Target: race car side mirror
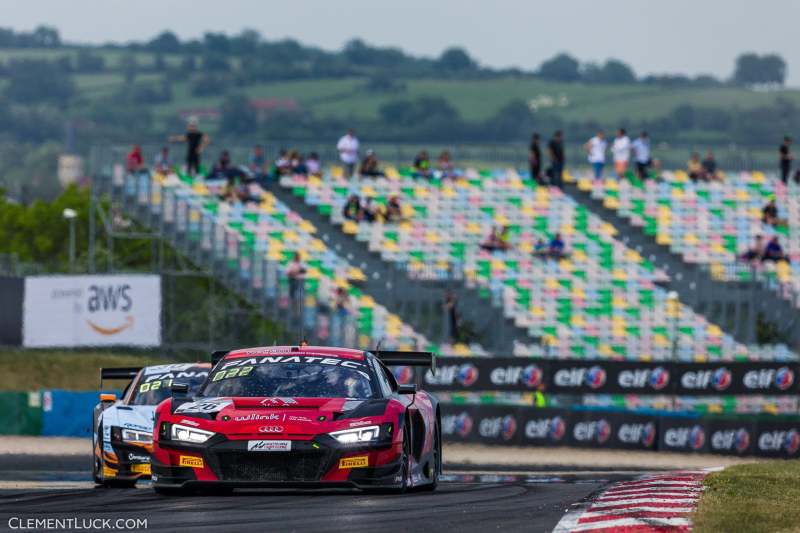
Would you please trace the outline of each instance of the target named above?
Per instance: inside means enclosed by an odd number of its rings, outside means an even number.
[[[189,389],[188,384],[182,383],[173,383],[170,388],[172,395],[181,394],[187,394]]]
[[[101,393],[100,396],[100,401],[103,402],[115,402],[117,398],[116,394],[110,393]]]
[[[416,385],[412,384],[400,384],[402,385],[398,385],[398,393],[404,395],[406,395],[415,394],[416,390]]]

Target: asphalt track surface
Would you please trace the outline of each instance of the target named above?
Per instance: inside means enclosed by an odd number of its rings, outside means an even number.
[[[20,531],[18,519],[75,518],[86,524],[85,519],[147,519],[147,531],[173,531],[346,532],[405,531],[426,532],[551,531],[571,504],[582,501],[611,482],[634,477],[641,472],[605,470],[564,471],[562,467],[527,467],[523,470],[487,465],[446,465],[444,479],[435,492],[413,492],[402,495],[376,495],[344,490],[327,491],[263,490],[236,491],[233,495],[158,496],[145,482],[133,489],[96,488],[89,479],[87,457],[0,455],[0,531]]]

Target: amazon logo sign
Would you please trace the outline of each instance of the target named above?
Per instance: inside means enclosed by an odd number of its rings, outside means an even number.
[[[100,312],[117,312],[128,313],[134,305],[130,295],[131,289],[130,284],[123,284],[121,285],[111,285],[107,286],[91,285],[88,291],[89,295],[87,305],[87,309],[90,315]],[[133,326],[135,320],[132,315],[126,314],[122,323],[102,326],[97,323],[90,318],[86,319],[87,324],[95,331],[99,334],[108,336],[116,335]]]
[[[111,345],[160,346],[161,281],[159,276],[147,275],[109,275],[105,276],[55,276],[26,278],[24,304],[23,345],[34,347],[55,346],[94,346]]]

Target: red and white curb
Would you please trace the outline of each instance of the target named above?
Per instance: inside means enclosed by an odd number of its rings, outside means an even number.
[[[619,482],[612,485],[590,501],[579,504],[569,511],[556,526],[552,533],[565,533],[590,531],[594,533],[615,532],[625,533],[664,532],[673,533],[691,531],[690,515],[695,509],[703,488],[703,481],[708,474],[716,469],[680,471],[646,475],[631,481]]]

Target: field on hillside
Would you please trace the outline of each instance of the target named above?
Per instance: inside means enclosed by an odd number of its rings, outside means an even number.
[[[319,79],[265,83],[240,87],[241,91],[254,98],[293,98],[304,108],[321,117],[376,118],[381,105],[392,100],[425,96],[439,96],[448,100],[466,120],[483,120],[491,116],[509,102],[519,99],[537,104],[540,109],[551,109],[567,120],[595,120],[606,124],[620,122],[630,118],[651,119],[666,115],[679,105],[687,103],[697,106],[746,109],[772,104],[782,98],[800,106],[800,90],[758,91],[730,87],[710,88],[669,88],[639,84],[629,85],[594,85],[555,83],[529,77],[521,79],[510,78],[488,79],[404,79],[405,90],[393,92],[372,92],[365,88],[367,78]],[[76,74],[74,78],[80,93],[88,100],[111,95],[126,83],[121,68],[123,58],[131,53],[124,50],[92,47],[91,52],[105,57],[107,72],[102,74]],[[173,118],[180,109],[218,107],[225,95],[192,97],[188,80],[172,83],[173,101],[151,107],[161,120]],[[58,49],[0,49],[0,61],[25,58],[49,59],[77,55],[79,48]],[[137,82],[159,82],[165,74],[150,72],[156,55],[148,52],[135,52],[136,61],[143,72],[136,76]],[[167,65],[176,66],[183,56],[166,54],[164,58]]]
[[[153,364],[162,364],[179,361],[196,361],[198,357],[165,357],[159,354],[103,350],[0,350],[3,371],[0,375],[0,391],[29,391],[41,389],[97,390],[99,386],[100,367],[118,367],[141,366]],[[198,356],[205,360],[205,353]]]

